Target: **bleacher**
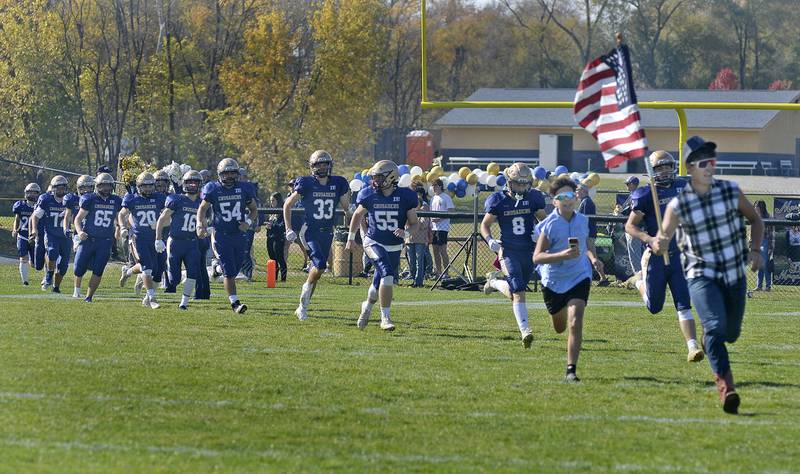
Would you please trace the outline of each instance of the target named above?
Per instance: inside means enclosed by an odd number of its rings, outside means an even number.
[[[509,166],[516,162],[522,162],[533,168],[539,165],[539,157],[470,157],[454,156],[446,159],[444,165],[446,170],[456,170],[464,166],[472,168],[477,167],[483,168],[490,163],[495,162],[502,168]]]
[[[720,175],[725,174],[725,171],[748,171],[750,175],[753,175],[755,170],[756,170],[759,162],[757,161],[733,161],[717,160],[716,165],[716,170]]]

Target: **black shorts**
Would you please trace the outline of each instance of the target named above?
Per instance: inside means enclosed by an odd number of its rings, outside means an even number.
[[[448,231],[435,230],[437,231],[433,231],[432,241],[432,245],[446,245],[448,241]]]
[[[558,293],[551,290],[546,287],[542,287],[542,291],[545,305],[550,315],[555,314],[565,307],[570,300],[575,299],[579,299],[588,302],[588,298],[590,291],[591,283],[591,279],[587,278],[580,282],[564,293]]]

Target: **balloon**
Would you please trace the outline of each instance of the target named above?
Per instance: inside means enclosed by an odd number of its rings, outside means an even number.
[[[503,175],[498,175],[496,179],[496,185],[499,186],[504,186],[507,182],[507,180],[505,176]]]
[[[365,169],[361,171],[362,179],[367,176],[369,175],[369,169]]]
[[[466,178],[466,177],[471,171],[468,167],[464,166],[459,169],[458,174],[460,178]]]
[[[487,165],[487,172],[491,175],[498,175],[500,168],[498,164],[494,162],[492,162]]]
[[[477,192],[477,187],[474,185],[471,184],[467,186],[466,191],[466,195],[471,197],[475,195]]]
[[[547,171],[544,167],[540,166],[536,166],[533,170],[534,177],[539,180],[543,180],[546,179],[547,175]]]
[[[409,173],[409,166],[404,164],[398,166],[398,169],[401,176]]]
[[[454,182],[449,182],[447,185],[446,189],[452,192],[456,190],[456,183]]]
[[[600,182],[600,177],[598,173],[593,172],[588,174],[588,179],[592,180],[593,186],[597,186]]]
[[[410,174],[403,174],[400,178],[398,184],[398,186],[403,187],[409,187],[411,183],[412,178],[411,178]]]
[[[567,167],[563,165],[560,165],[555,168],[554,173],[557,175],[561,175],[569,172]]]
[[[354,179],[358,180],[362,180],[362,173],[358,172],[357,171],[354,175]]]
[[[457,189],[455,193],[456,197],[462,198],[465,197],[466,193],[466,188],[462,189]]]
[[[456,189],[459,190],[465,190],[468,185],[467,181],[466,180],[462,178],[456,182]]]
[[[483,172],[480,168],[475,168],[471,171],[474,173],[477,175],[478,175]]]
[[[488,178],[492,176],[485,172],[483,172],[479,175],[478,179],[479,183],[486,186]]]
[[[409,172],[412,176],[412,177],[422,175],[423,173],[423,171],[421,167],[415,165],[415,166],[412,167]]]
[[[474,185],[478,183],[479,179],[478,175],[476,173],[472,172],[467,175],[466,180],[469,185]]]
[[[451,173],[448,177],[448,181],[451,182],[456,182],[461,178],[459,174],[460,173],[453,172],[455,173]]]
[[[363,181],[365,184],[366,185],[370,185],[372,181],[372,180],[371,176],[367,175],[362,178],[364,178]]]
[[[576,183],[581,181],[581,178],[580,173],[576,172],[572,172],[569,176],[572,181],[576,182]]]
[[[496,175],[490,175],[488,179],[487,178],[487,183],[486,185],[491,188],[494,188],[497,184],[497,179],[498,179]]]
[[[432,172],[434,176],[437,177],[441,176],[444,174],[443,170],[441,166],[435,165],[437,166],[432,167],[430,171],[431,174]]]
[[[432,170],[427,173],[427,182],[431,183],[439,177],[433,170]]]
[[[565,172],[566,173],[559,174],[557,177],[557,179],[562,179],[562,178],[566,179],[570,179],[570,178],[569,174]]]
[[[349,184],[350,190],[353,192],[358,192],[364,187],[364,183],[359,179],[353,179]]]

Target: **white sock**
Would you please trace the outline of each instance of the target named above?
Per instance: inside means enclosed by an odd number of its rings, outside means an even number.
[[[698,344],[696,339],[691,339],[687,341],[687,347],[689,350],[693,350],[698,348]]]
[[[75,287],[73,293],[73,297],[80,297],[81,293],[81,288],[79,287]]]
[[[155,298],[156,293],[155,289],[147,289],[146,293],[149,298]]]
[[[529,331],[528,319],[528,315],[526,303],[522,302],[516,302],[511,304],[512,306],[514,315],[517,321],[518,326],[521,333]]]
[[[690,321],[694,320],[694,317],[692,313],[691,309],[685,309],[683,310],[678,310],[677,314],[679,321]]]
[[[133,274],[133,267],[125,267],[125,274],[128,278],[129,277]]]
[[[510,288],[507,281],[503,279],[491,279],[490,282],[490,286],[495,289],[499,292],[505,294],[509,292]]]
[[[196,285],[196,280],[187,278],[184,282],[184,287],[181,302],[181,306],[187,306],[189,299],[193,293]]]
[[[311,294],[315,285],[305,282],[302,286],[300,301],[301,306],[307,306],[310,302]]]
[[[189,296],[185,295],[187,294],[182,294],[181,299],[180,306],[188,306],[189,302]]]
[[[375,301],[376,303],[378,299],[378,291],[374,286],[370,285],[368,291],[368,300],[370,303],[370,305],[374,305]]]
[[[384,319],[389,319],[390,317],[390,307],[382,307],[380,308],[381,314],[381,318]]]
[[[231,304],[236,303],[234,302],[238,301],[238,296],[235,294],[231,294],[233,295],[229,295],[229,300]]]
[[[28,282],[29,272],[29,264],[26,262],[20,262],[19,265],[19,270],[21,277],[24,282]]]

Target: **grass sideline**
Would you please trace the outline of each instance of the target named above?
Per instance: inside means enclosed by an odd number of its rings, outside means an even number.
[[[162,310],[145,310],[129,290],[116,288],[117,272],[110,269],[93,305],[19,285],[15,266],[0,264],[0,472],[296,472],[324,470],[430,472],[478,471],[589,472],[787,472],[796,469],[796,440],[800,438],[800,366],[796,333],[798,300],[749,299],[742,338],[732,348],[733,367],[743,401],[740,416],[725,415],[718,406],[708,363],[688,364],[673,311],[650,317],[628,291],[607,290],[590,298],[577,386],[562,384],[566,338],[555,334],[542,311],[540,293],[528,294],[535,339],[532,350],[523,351],[508,302],[476,292],[432,292],[400,287],[393,312],[398,328],[393,334],[382,333],[374,322],[362,333],[354,324],[366,286],[347,287],[344,279],[325,279],[315,295],[308,322],[299,322],[293,315],[301,276],[293,273],[289,283],[271,291],[256,283],[240,286],[240,296],[251,308],[245,316],[233,315],[217,284],[211,302],[194,303],[188,314],[176,310],[176,295],[161,296]],[[71,277],[65,278],[64,290],[71,292]]]

